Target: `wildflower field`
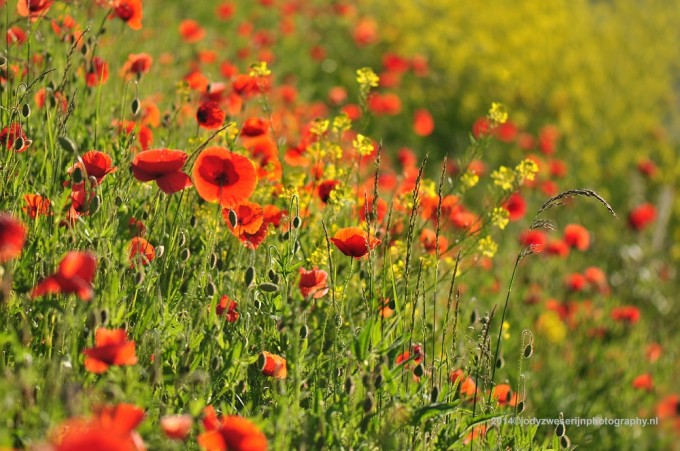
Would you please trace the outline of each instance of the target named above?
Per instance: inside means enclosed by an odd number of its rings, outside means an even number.
[[[680,95],[680,6],[663,0],[490,2],[431,0],[419,2],[292,0],[223,1],[89,0],[0,0],[0,158],[0,450],[122,450],[511,449],[680,450],[680,309],[677,267],[680,260]]]

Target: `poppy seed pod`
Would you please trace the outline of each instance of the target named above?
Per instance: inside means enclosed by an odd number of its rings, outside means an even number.
[[[59,145],[66,151],[74,154],[78,152],[78,147],[76,143],[69,137],[65,136],[59,136],[58,141]]]
[[[255,276],[255,269],[252,265],[246,269],[244,280],[246,287],[250,287],[252,284],[254,280]]]
[[[266,282],[259,285],[258,288],[260,291],[268,293],[272,293],[278,291],[279,287],[277,285],[270,283],[266,283]]]
[[[136,98],[132,100],[131,107],[131,111],[133,115],[133,116],[137,116],[139,114],[141,107],[139,99]]]

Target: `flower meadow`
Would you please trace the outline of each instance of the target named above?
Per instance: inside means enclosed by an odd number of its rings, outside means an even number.
[[[52,450],[479,449],[672,449],[680,439],[678,248],[676,73],[671,50],[649,34],[677,35],[678,11],[626,0],[617,7],[578,2],[541,8],[529,0],[513,13],[494,1],[482,20],[469,0],[456,7],[440,0],[386,7],[382,0],[348,1],[285,0],[178,2],[132,0],[0,0],[3,41],[0,63],[0,449]],[[504,55],[498,48],[514,49],[535,41],[534,28],[560,36],[544,45],[564,52],[564,61],[536,68],[536,49]],[[614,49],[624,30],[638,37],[624,52],[641,58],[639,65],[600,58]],[[573,423],[574,419],[630,419],[629,424]],[[625,98],[616,104],[612,90]]]

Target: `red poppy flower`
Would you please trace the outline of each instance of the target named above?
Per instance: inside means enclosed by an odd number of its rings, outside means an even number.
[[[546,235],[544,231],[538,230],[530,230],[521,234],[519,240],[521,245],[529,247],[530,246],[535,253],[539,253],[543,251],[546,243]]]
[[[270,137],[261,134],[260,136],[250,139],[244,141],[244,146],[250,153],[253,160],[257,167],[257,175],[259,180],[267,180],[276,182],[281,180],[282,172],[282,166],[278,156],[278,149],[276,144]]]
[[[99,57],[93,57],[91,65],[86,74],[86,85],[89,87],[96,87],[100,85],[105,83],[108,79],[109,75],[109,67],[107,62],[103,59]]]
[[[220,300],[216,307],[216,312],[219,317],[226,311],[226,317],[228,322],[232,323],[236,321],[240,316],[236,309],[238,304],[226,295],[223,295]]]
[[[642,230],[652,223],[656,220],[656,207],[650,203],[644,203],[631,211],[628,217],[628,221],[631,228],[637,231]],[[0,142],[2,142],[1,137]]]
[[[271,223],[274,227],[278,227],[281,225],[283,220],[288,218],[288,212],[279,208],[274,205],[267,205],[263,207],[264,222]]]
[[[226,117],[226,113],[222,110],[217,102],[213,101],[208,101],[201,104],[198,109],[196,114],[196,118],[200,126],[206,129],[216,129],[221,127]]]
[[[124,329],[112,329],[98,328],[95,333],[95,347],[86,349],[82,352],[86,356],[84,363],[86,369],[91,372],[98,374],[104,373],[111,365],[133,365],[137,363],[137,357],[135,353],[135,341],[128,341],[126,333]]]
[[[320,183],[317,189],[317,194],[318,192],[319,197],[324,204],[327,203],[330,197],[330,193],[341,183],[336,180],[327,180]]]
[[[50,200],[40,195],[34,194],[27,194],[23,197],[26,204],[22,209],[32,220],[39,216],[44,215],[46,216],[51,215],[50,206],[51,205]]]
[[[78,295],[82,300],[87,301],[91,299],[93,295],[92,282],[94,278],[96,270],[96,259],[94,255],[88,252],[71,251],[60,262],[57,272],[40,282],[31,292],[30,297],[33,298],[49,294],[56,294],[60,293],[69,294],[74,293]]]
[[[435,124],[431,114],[428,110],[424,109],[419,109],[414,112],[413,123],[414,132],[420,136],[429,136],[434,130]]]
[[[517,393],[513,393],[513,392],[509,384],[497,384],[492,390],[492,397],[498,401],[499,406],[516,406],[518,401]]]
[[[87,177],[95,177],[97,180],[97,184],[100,184],[105,176],[116,171],[118,167],[112,166],[112,158],[105,153],[95,150],[90,150],[81,156],[82,166],[80,161],[67,169],[67,173],[72,174],[76,168],[84,169],[82,168],[83,164]]]
[[[41,16],[47,13],[49,9],[54,2],[54,0],[18,0],[17,5],[17,12],[20,16],[25,17],[30,17],[32,21],[36,20]]]
[[[578,273],[574,273],[569,275],[566,280],[566,284],[567,288],[571,291],[575,291],[576,292],[581,291],[585,288],[586,282],[586,278],[582,275]]]
[[[569,255],[570,249],[568,245],[566,244],[564,240],[560,239],[556,239],[549,242],[545,245],[545,250],[547,254],[552,255],[556,255],[560,257],[565,258]]]
[[[224,2],[217,6],[217,15],[220,20],[226,20],[230,19],[233,15],[236,9],[235,5],[231,2]]]
[[[0,213],[0,264],[4,264],[8,261],[17,257],[21,254],[26,238],[26,229],[23,224],[8,213]]]
[[[474,396],[476,389],[476,385],[473,379],[469,377],[461,370],[452,370],[449,376],[449,380],[452,385],[458,383],[457,389],[459,393],[463,396]]]
[[[233,210],[236,214],[237,221],[235,226],[232,225],[229,219],[229,212],[231,209],[224,208],[222,211],[223,216],[228,227],[235,236],[239,237],[245,233],[253,234],[257,232],[262,225],[264,218],[263,209],[259,204],[246,201],[233,208]]]
[[[100,407],[96,417],[91,419],[79,418],[72,418],[59,425],[52,435],[51,443],[55,446],[48,448],[57,451],[76,451],[93,449],[115,451],[142,451],[146,449],[140,436],[134,429],[140,424],[144,417],[144,411],[140,408],[130,404],[120,404],[113,406]]]
[[[527,209],[526,202],[520,193],[516,192],[517,193],[513,193],[503,205],[503,206],[509,213],[509,221],[517,221],[521,219],[525,214]]]
[[[120,18],[123,22],[127,23],[130,28],[134,30],[138,30],[142,28],[143,11],[142,6],[142,0],[114,0],[113,7],[114,8],[112,16]]]
[[[499,124],[495,127],[494,134],[499,141],[509,143],[514,141],[517,135],[518,131],[517,127],[514,123],[510,121],[506,121],[505,123]]]
[[[141,152],[135,155],[131,166],[134,177],[139,181],[146,182],[154,180],[160,189],[167,194],[171,194],[183,190],[191,185],[191,179],[181,169],[187,158],[187,154],[181,150],[159,149],[154,149]]]
[[[437,244],[436,235],[435,231],[428,229],[424,229],[421,233],[419,238],[421,243],[427,252],[431,253],[435,253],[437,248]],[[445,252],[448,247],[448,241],[443,235],[439,235],[439,253],[442,254]]]
[[[633,306],[620,306],[622,307],[617,307],[612,310],[611,315],[612,319],[630,325],[634,324],[639,321],[640,317],[640,312],[638,308]]]
[[[372,235],[371,234],[370,241],[368,234],[365,230],[358,227],[347,227],[339,230],[331,239],[331,240],[341,252],[345,255],[357,258],[362,257],[381,243],[381,240]]]
[[[153,59],[149,54],[145,53],[141,53],[139,54],[130,54],[127,60],[123,66],[120,72],[122,76],[133,75],[140,76],[144,74],[149,72]]]
[[[472,129],[472,133],[475,138],[478,138],[489,135],[491,132],[491,124],[489,120],[485,117],[479,117],[474,123]]]
[[[658,417],[663,421],[673,421],[675,429],[680,430],[680,396],[676,394],[669,394],[657,404],[656,411]]]
[[[423,362],[424,358],[424,353],[421,344],[412,344],[410,350],[411,351],[407,350],[398,355],[395,360],[395,365],[398,366],[403,364],[403,369],[407,369],[410,367],[410,363],[412,360],[416,366]],[[414,375],[415,379],[419,379],[419,376]]]
[[[269,123],[266,119],[262,119],[257,117],[251,117],[246,119],[244,123],[242,128],[241,135],[245,137],[255,137],[260,136],[266,134],[269,128]]]
[[[308,271],[303,268],[299,268],[300,277],[299,286],[298,284],[301,293],[305,298],[312,297],[316,299],[323,297],[329,291],[328,284],[328,275],[327,271],[319,270],[317,266]]]
[[[7,30],[6,40],[8,45],[19,45],[25,42],[27,37],[25,31],[21,27],[17,26],[12,26]]]
[[[266,451],[268,446],[266,437],[253,422],[242,417],[238,416],[224,416],[219,419],[213,407],[209,406],[204,409],[204,417],[203,422],[206,432],[199,435],[198,442],[200,446],[208,451]]]
[[[148,150],[153,143],[153,132],[147,126],[142,123],[140,124],[136,122],[126,120],[122,121],[114,120],[112,124],[116,127],[119,133],[124,132],[129,136],[131,135],[135,136],[141,146],[141,150]]]
[[[374,200],[372,196],[367,199],[363,197],[358,209],[358,214],[362,221],[368,221],[377,220],[377,222],[382,222],[386,215],[388,211],[388,205],[386,201],[382,198],[378,198],[377,204],[375,207],[375,219],[374,217]],[[366,199],[369,202],[366,205]]]
[[[654,387],[653,379],[650,373],[643,373],[635,378],[632,383],[633,388],[641,390],[652,391]]]
[[[574,247],[581,251],[584,251],[588,249],[590,241],[589,233],[586,228],[580,225],[576,224],[570,224],[565,227],[564,232],[564,240],[570,247]]]
[[[279,379],[285,379],[287,376],[287,363],[286,359],[280,356],[264,351],[259,355],[259,362],[261,370],[264,375]]]
[[[189,415],[173,415],[169,416],[163,416],[160,420],[160,425],[162,430],[166,437],[176,440],[183,440],[187,438],[193,425],[193,418]]]
[[[7,126],[0,131],[0,145],[4,147],[8,150],[12,150],[21,153],[27,150],[32,141],[28,139],[20,124],[16,122]],[[18,143],[23,143],[17,150]]]
[[[190,43],[196,43],[201,41],[205,36],[205,31],[200,25],[197,21],[190,19],[185,19],[180,22],[179,26],[179,30],[180,34],[185,42]]]
[[[660,358],[663,353],[663,349],[661,345],[657,343],[650,343],[646,348],[645,354],[647,359],[650,363],[654,363]]]
[[[142,265],[148,265],[155,257],[155,248],[146,239],[139,237],[134,237],[129,244],[128,251],[129,259],[132,261],[131,266],[135,266],[135,263],[141,262]]]
[[[248,199],[253,193],[257,184],[257,177],[255,168],[252,162],[247,158],[231,152],[224,147],[211,147],[202,151],[196,160],[193,169],[193,176],[194,184],[199,195],[208,202],[218,201],[224,208],[231,208]]]

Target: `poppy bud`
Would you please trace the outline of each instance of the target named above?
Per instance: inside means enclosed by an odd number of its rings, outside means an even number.
[[[256,299],[254,302],[254,305],[257,310],[260,310],[262,306],[262,302],[261,301]]]
[[[121,207],[119,206],[123,205],[123,200],[121,196],[117,195],[114,200],[114,205],[117,207]]]
[[[563,435],[560,439],[560,445],[564,448],[570,448],[571,443],[569,438],[565,435]]]
[[[306,340],[309,334],[309,329],[307,325],[302,325],[300,329],[300,338],[304,340],[305,338]]]
[[[478,316],[478,314],[476,310],[473,310],[470,316],[470,323],[472,324],[476,323]]]
[[[371,380],[369,375],[368,374],[364,374],[362,377],[362,385],[366,388],[371,388]]]
[[[374,402],[371,395],[369,393],[366,398],[364,400],[362,404],[362,407],[365,413],[368,413],[372,411],[374,407]]]
[[[438,386],[434,386],[431,392],[430,401],[432,403],[436,403],[439,395],[439,390]]]
[[[555,435],[560,438],[564,436],[566,432],[566,428],[564,424],[563,423],[559,423],[555,429]]]
[[[160,246],[156,246],[155,250],[156,254],[156,258],[161,258],[164,253],[164,246],[162,245],[158,245]]]
[[[78,147],[76,143],[70,138],[66,136],[61,136],[58,138],[58,142],[62,148],[68,152],[75,153],[79,152],[78,151]]]
[[[250,287],[255,277],[255,270],[253,266],[251,266],[246,269],[244,280],[246,287]]]
[[[97,213],[101,206],[102,201],[100,196],[95,196],[90,202],[88,211],[90,215],[95,215],[93,214]]]
[[[299,216],[295,216],[292,222],[293,227],[296,229],[297,229],[301,226],[302,222],[301,218]]]
[[[278,281],[278,275],[275,273],[273,269],[269,269],[268,274],[268,276],[271,282],[273,283],[277,283]]]
[[[3,56],[0,56],[0,67],[4,67],[5,66],[7,62],[7,58]]]
[[[180,258],[185,262],[190,258],[190,250],[187,248],[186,248],[182,250],[180,254]]]
[[[214,269],[216,267],[218,260],[217,254],[213,252],[213,253],[210,254],[210,258],[209,265],[210,269]]]
[[[422,364],[418,364],[414,369],[414,375],[419,378],[423,376],[425,372]]]
[[[87,43],[84,43],[81,48],[80,50],[82,55],[87,55],[89,51],[89,47]]]
[[[197,226],[197,219],[196,217],[192,215],[192,217],[190,219],[190,224],[192,228]]]
[[[14,142],[14,150],[17,151],[21,150],[23,148],[24,144],[24,139],[21,137],[17,137],[15,141]]]
[[[210,282],[209,282],[206,287],[206,293],[208,297],[211,297],[215,295],[216,291],[216,287],[214,283]]]
[[[350,395],[354,392],[355,386],[351,377],[352,376],[348,376],[345,380],[344,385],[345,392],[349,395]]]
[[[182,231],[180,231],[179,236],[178,248],[179,247],[183,247],[186,243],[186,234]]]
[[[228,218],[231,226],[234,228],[238,225],[238,220],[236,212],[232,209],[231,208],[228,212]]]
[[[505,363],[503,357],[501,356],[500,355],[496,362],[496,368],[500,369],[503,368]]]
[[[524,401],[520,401],[517,405],[516,407],[517,411],[517,414],[519,414],[523,412],[525,408],[525,404]]]
[[[526,359],[530,358],[533,354],[533,345],[531,344],[529,344],[525,347],[524,352],[524,358]]]
[[[83,175],[82,170],[80,167],[76,167],[72,175],[73,183],[78,184],[82,183],[83,179]]]
[[[373,383],[375,388],[380,388],[383,382],[383,378],[382,374],[377,374],[377,376],[375,378]]]
[[[30,116],[31,110],[30,106],[27,104],[23,104],[22,108],[21,113],[24,118],[28,118]]]
[[[260,291],[267,292],[269,293],[278,291],[278,286],[274,284],[270,283],[263,283],[258,286],[258,287]]]
[[[133,116],[137,116],[139,113],[141,107],[139,99],[136,98],[132,101],[131,105],[131,109]]]

